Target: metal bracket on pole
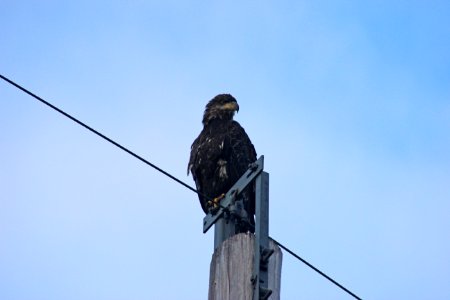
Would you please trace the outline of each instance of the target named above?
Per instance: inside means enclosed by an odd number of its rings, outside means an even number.
[[[255,162],[249,168],[232,187],[226,194],[219,204],[219,209],[210,211],[203,219],[203,233],[206,233],[215,223],[215,227],[214,250],[226,239],[235,234],[236,230],[236,224],[232,219],[236,217],[238,218],[246,214],[241,201],[236,201],[241,192],[263,171],[264,163],[264,156],[262,156]]]
[[[269,249],[269,173],[263,172],[256,178],[255,187],[256,191],[255,208],[256,225],[255,226],[254,265],[252,281],[254,288],[253,300],[266,300],[272,294],[272,290],[268,289],[268,264],[269,258],[275,250]]]

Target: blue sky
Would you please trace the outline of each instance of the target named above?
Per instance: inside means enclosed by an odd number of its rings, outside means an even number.
[[[270,174],[270,234],[364,299],[450,299],[450,254],[450,20],[450,4],[446,1],[192,1],[1,1],[0,6],[0,72],[193,186],[186,170],[191,141],[199,134],[204,104],[218,93],[232,93],[241,105],[237,119],[250,136],[259,155],[265,155],[266,169]],[[213,240],[212,233],[202,234],[202,213],[196,195],[5,83],[0,85],[0,189],[0,299],[206,299]],[[349,296],[285,253],[282,276],[282,299],[351,299]]]

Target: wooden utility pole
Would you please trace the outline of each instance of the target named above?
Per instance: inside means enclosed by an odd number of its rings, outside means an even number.
[[[280,248],[269,238],[269,174],[263,171],[264,165],[264,157],[262,156],[253,164],[249,168],[233,186],[220,202],[217,210],[210,211],[204,219],[203,226],[203,233],[215,225],[214,252],[210,267],[209,300],[280,300],[281,269],[282,257]],[[236,224],[251,218],[243,208],[242,200],[239,194],[251,184],[255,190],[255,216],[254,233],[239,233],[240,227]]]
[[[253,300],[254,287],[251,281],[254,264],[254,250],[255,236],[250,233],[241,233],[231,237],[224,242],[214,252],[210,267],[210,272],[208,300]],[[275,243],[270,240],[269,244],[269,248],[275,250],[271,256],[268,263],[268,287],[272,292],[269,300],[280,300],[282,254],[281,250]]]

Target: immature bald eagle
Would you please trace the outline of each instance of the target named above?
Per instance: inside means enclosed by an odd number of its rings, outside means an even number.
[[[245,172],[248,168],[250,164],[256,161],[256,152],[254,147],[245,131],[238,122],[233,120],[234,113],[240,110],[235,98],[228,94],[220,94],[213,98],[206,106],[203,117],[203,129],[192,145],[188,167],[188,173],[191,172],[196,185],[197,189],[202,195],[198,195],[203,212],[208,213],[208,199],[203,198],[203,194],[211,198],[215,198],[227,192],[232,186]],[[244,201],[244,207],[250,217],[250,222],[253,223],[254,207],[254,191],[251,186],[243,193]]]

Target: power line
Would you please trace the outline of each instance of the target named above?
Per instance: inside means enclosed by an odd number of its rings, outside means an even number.
[[[0,78],[41,102],[56,111],[80,125],[105,140],[124,151],[148,165],[166,176],[177,182],[190,190],[202,196],[207,199],[211,199],[211,198],[201,193],[192,187],[145,159],[123,146],[96,130],[45,100],[4,76],[0,74]],[[346,288],[324,273],[305,260],[283,245],[277,241],[275,239],[271,238],[276,244],[293,256],[321,275],[346,292],[356,299],[363,300],[357,296]]]
[[[343,286],[327,275],[299,256],[291,250],[277,241],[275,239],[271,238],[273,242],[283,249],[296,258],[321,275],[340,288],[355,298],[355,299],[362,300],[362,299]]]
[[[41,102],[56,111],[80,125],[105,140],[124,151],[148,165],[161,173],[182,185],[192,191],[202,196],[207,199],[211,198],[204,195],[195,189],[179,179],[160,168],[159,167],[140,156],[123,146],[101,133],[57,107],[40,97],[33,93],[11,80],[0,74],[0,78]]]

